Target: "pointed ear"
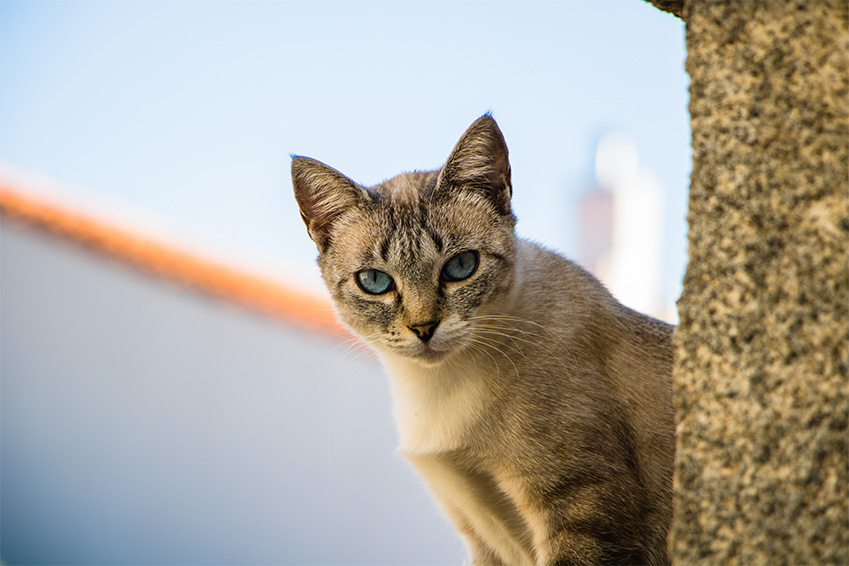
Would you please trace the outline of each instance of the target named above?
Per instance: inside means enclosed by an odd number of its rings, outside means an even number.
[[[368,198],[368,193],[352,180],[336,170],[314,159],[298,156],[293,156],[291,171],[295,196],[303,219],[311,239],[318,245],[320,251],[324,251],[332,224],[343,211],[360,203],[363,198]]]
[[[480,194],[488,199],[501,214],[511,214],[510,201],[512,196],[511,173],[507,147],[500,129],[491,115],[485,114],[473,123],[462,136],[439,175],[436,187],[436,194],[467,190]]]

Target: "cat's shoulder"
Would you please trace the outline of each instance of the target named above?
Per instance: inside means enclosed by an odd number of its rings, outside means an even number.
[[[598,325],[631,333],[650,336],[660,341],[669,341],[673,326],[620,304],[599,279],[575,262],[552,250],[529,240],[518,239],[517,256],[517,276],[524,309],[529,309],[537,316],[550,320],[569,319],[573,322],[580,320],[591,325]]]
[[[597,301],[605,302],[612,299],[611,295],[598,279],[578,264],[557,252],[530,240],[519,238],[517,242],[517,270],[521,275],[527,291],[537,291],[557,294],[578,295]]]

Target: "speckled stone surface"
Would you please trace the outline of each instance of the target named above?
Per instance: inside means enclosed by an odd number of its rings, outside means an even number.
[[[676,332],[675,398],[678,424],[675,518],[670,544],[675,564],[849,564],[849,223],[849,3],[845,0],[715,0],[684,2],[694,160],[689,201],[689,262],[679,305],[680,325]]]

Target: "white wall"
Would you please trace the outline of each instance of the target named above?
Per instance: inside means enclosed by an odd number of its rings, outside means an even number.
[[[460,564],[466,553],[411,468],[396,454],[387,380],[378,364],[326,337],[225,304],[144,274],[75,244],[3,220],[0,273],[0,474],[0,556],[5,563],[221,564]]]

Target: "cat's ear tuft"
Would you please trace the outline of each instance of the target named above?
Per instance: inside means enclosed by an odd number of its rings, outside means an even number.
[[[322,252],[327,245],[332,224],[345,210],[357,205],[362,198],[367,197],[367,192],[352,180],[336,170],[316,160],[300,156],[293,156],[291,169],[294,191],[301,215],[311,238]]]
[[[488,198],[501,214],[511,214],[510,201],[512,196],[511,173],[507,146],[496,122],[490,114],[485,114],[475,121],[462,136],[439,175],[436,191],[471,190]]]

